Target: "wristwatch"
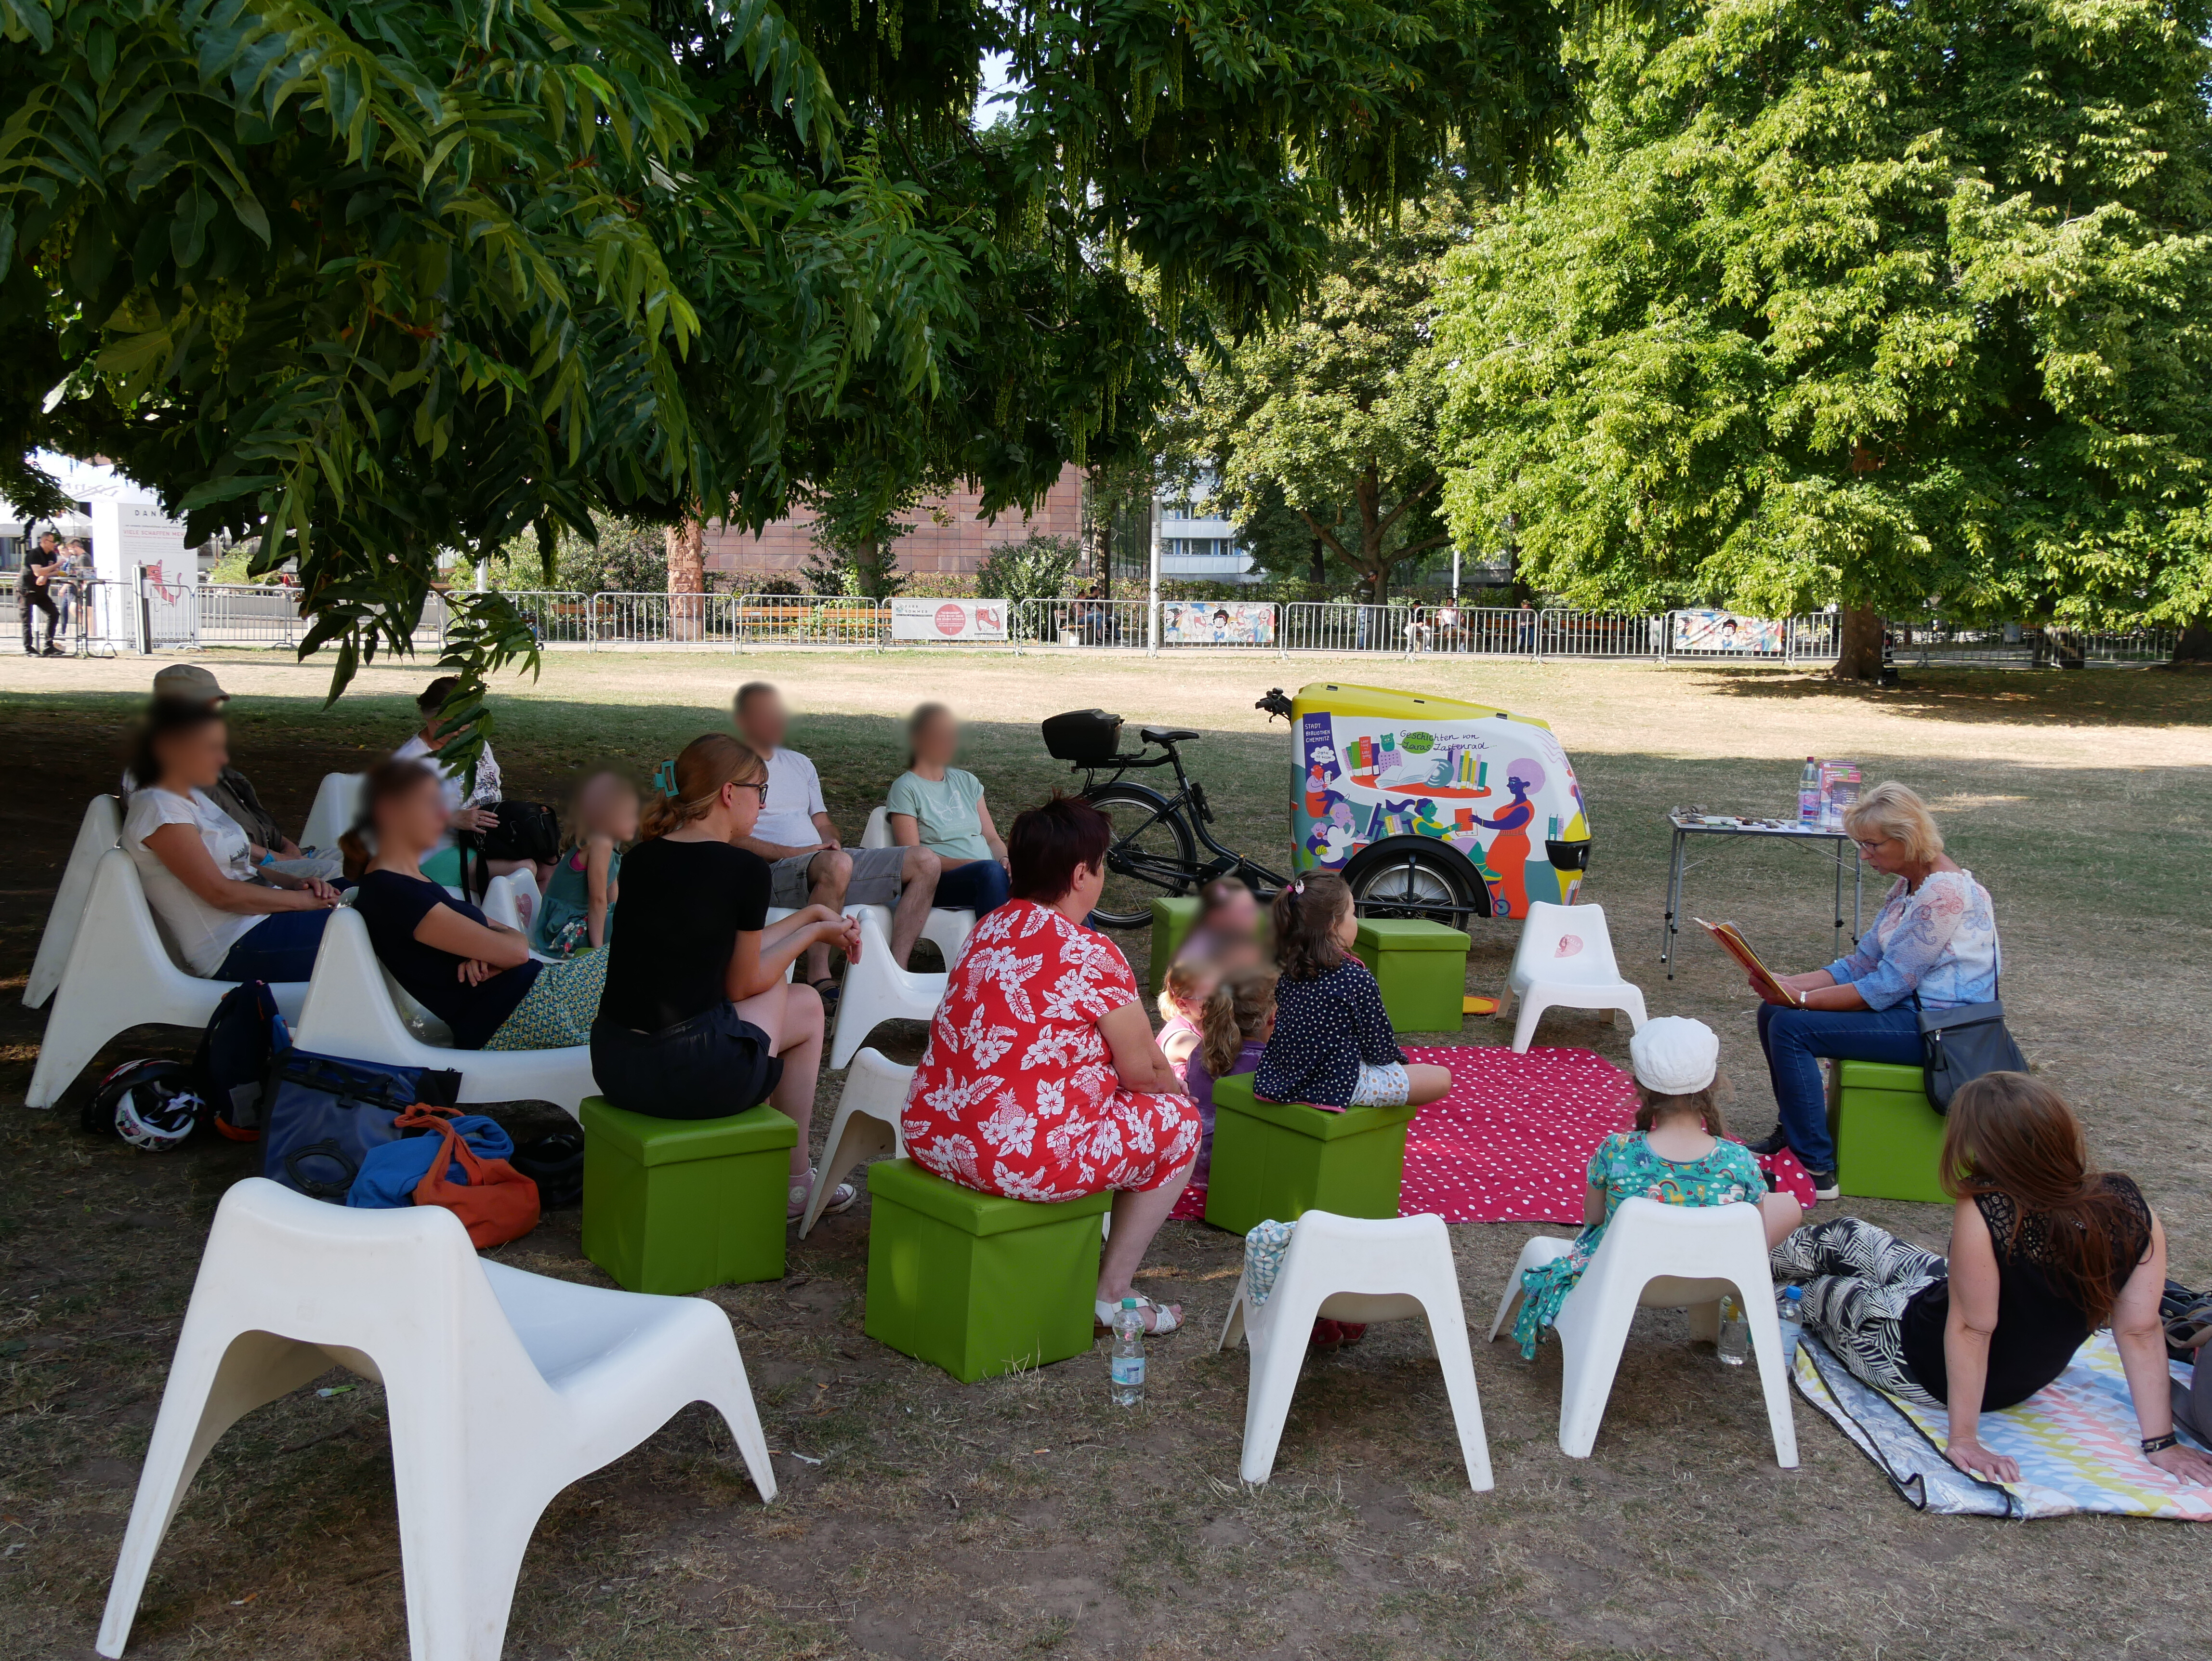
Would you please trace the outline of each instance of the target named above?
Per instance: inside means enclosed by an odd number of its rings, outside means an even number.
[[[2161,1436],[2142,1439],[2141,1442],[2142,1451],[2146,1457],[2177,1445],[2179,1441],[2178,1434],[2172,1430]]]

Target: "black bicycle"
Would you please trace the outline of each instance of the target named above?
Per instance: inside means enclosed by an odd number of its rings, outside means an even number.
[[[1042,724],[1048,753],[1086,775],[1082,798],[1101,810],[1113,824],[1114,838],[1107,851],[1105,888],[1091,917],[1095,925],[1117,929],[1149,928],[1153,899],[1190,894],[1218,877],[1237,876],[1266,904],[1287,879],[1224,844],[1212,832],[1213,816],[1202,785],[1187,776],[1177,746],[1204,736],[1194,730],[1149,727],[1138,730],[1146,750],[1132,755],[1121,753],[1121,717],[1097,709],[1058,715]],[[1171,767],[1176,786],[1172,796],[1125,776],[1133,770]],[[1200,861],[1200,843],[1213,856]]]

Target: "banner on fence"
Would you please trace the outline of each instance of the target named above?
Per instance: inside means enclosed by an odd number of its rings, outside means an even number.
[[[1161,607],[1161,641],[1167,645],[1273,646],[1275,642],[1276,607],[1271,603],[1225,601],[1165,601]]]
[[[896,642],[1006,642],[1009,638],[1007,602],[999,599],[938,599],[900,596],[891,600],[891,639]]]
[[[1671,613],[1670,651],[1782,656],[1785,648],[1785,625],[1783,620],[1748,617],[1718,610],[1676,611]]]

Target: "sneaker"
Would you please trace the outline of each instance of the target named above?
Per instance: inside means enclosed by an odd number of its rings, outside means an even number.
[[[1814,1188],[1816,1199],[1822,1201],[1832,1201],[1839,1198],[1839,1177],[1836,1171],[1808,1171]]]
[[[1789,1146],[1786,1132],[1778,1125],[1766,1137],[1744,1144],[1747,1151],[1757,1157],[1768,1157],[1780,1153]]]

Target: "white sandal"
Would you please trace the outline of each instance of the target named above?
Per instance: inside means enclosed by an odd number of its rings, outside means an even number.
[[[811,1167],[805,1183],[792,1182],[787,1189],[787,1222],[795,1222],[803,1218],[815,1187],[821,1181],[818,1168]],[[821,1212],[823,1216],[842,1214],[857,1202],[858,1192],[850,1183],[839,1183]]]
[[[1182,1317],[1174,1311],[1140,1294],[1133,1294],[1139,1312],[1148,1310],[1153,1313],[1154,1323],[1146,1332],[1146,1335],[1155,1336],[1164,1335],[1178,1329],[1182,1323]],[[1115,1317],[1121,1311],[1121,1300],[1094,1300],[1094,1318],[1099,1331],[1111,1334]]]

